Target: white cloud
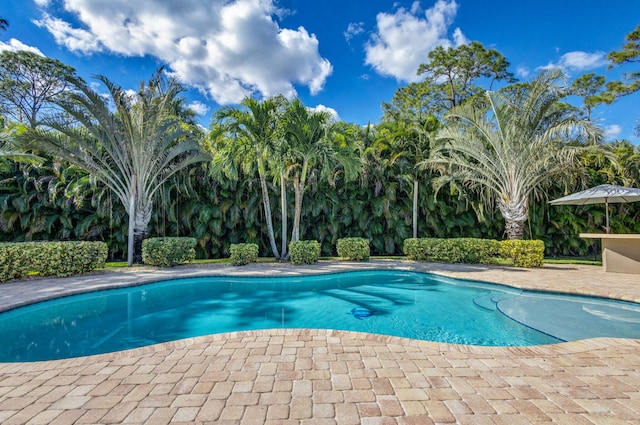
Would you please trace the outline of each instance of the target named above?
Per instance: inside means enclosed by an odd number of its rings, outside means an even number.
[[[455,47],[458,47],[462,45],[467,44],[470,42],[462,32],[459,27],[454,30],[453,37],[453,39]]]
[[[98,41],[89,31],[77,28],[73,28],[68,22],[52,17],[44,13],[43,19],[33,21],[37,26],[46,28],[54,37],[56,43],[63,45],[72,51],[88,53],[103,50]]]
[[[379,74],[394,77],[399,80],[410,82],[419,81],[417,71],[420,64],[427,62],[428,58],[428,53],[438,46],[449,47],[466,43],[467,39],[459,29],[454,30],[453,41],[448,38],[448,32],[457,12],[458,6],[455,0],[438,0],[434,6],[424,12],[424,18],[418,15],[422,13],[419,1],[414,2],[410,10],[399,8],[394,14],[382,13],[377,14],[377,33],[373,35],[365,47],[366,56],[365,63],[372,66]]]
[[[331,117],[332,120],[337,121],[335,122],[340,121],[340,118],[338,112],[333,108],[325,106],[325,105],[320,104],[315,107],[311,108],[307,108],[312,111],[324,112],[328,113]]]
[[[133,1],[129,0],[59,0],[66,12],[75,16],[80,25],[74,25],[55,16],[45,13],[39,23],[53,34],[58,44],[78,53],[84,54],[100,51],[107,51],[126,56],[152,56],[167,64],[176,78],[183,83],[197,88],[220,104],[237,103],[245,96],[257,93],[263,96],[282,94],[290,97],[296,94],[295,85],[306,86],[313,95],[323,89],[326,80],[333,70],[330,62],[319,54],[319,43],[314,34],[309,34],[303,26],[296,29],[281,28],[274,17],[284,13],[274,5],[275,0],[186,0],[169,2],[162,0]],[[39,0],[42,5],[48,4],[48,0]]]
[[[198,115],[205,115],[210,109],[208,106],[203,103],[199,101],[194,101],[188,105],[187,106],[188,108]]]
[[[606,53],[602,52],[589,53],[580,51],[574,51],[563,54],[560,59],[559,64],[560,66],[570,70],[583,71],[601,67],[607,65],[606,57]]]
[[[618,137],[622,132],[622,128],[620,125],[612,124],[614,125],[609,125],[604,128],[605,135],[606,139],[610,139],[609,140],[618,138]]]
[[[580,51],[573,51],[563,54],[556,63],[550,62],[548,65],[537,68],[540,69],[547,69],[559,67],[567,71],[576,71],[580,72],[607,66],[606,53],[598,51],[598,52],[591,53]]]
[[[39,55],[44,56],[44,55],[38,48],[31,46],[25,44],[15,38],[11,38],[8,43],[0,41],[0,52],[5,51],[11,51],[13,52],[22,50],[31,52]]]
[[[347,30],[344,33],[345,39],[346,39],[348,43],[353,37],[363,33],[365,31],[364,28],[364,24],[363,22],[360,22],[356,23],[349,23]]]
[[[516,67],[516,76],[523,79],[527,79],[530,75],[530,70],[528,67],[520,65]]]

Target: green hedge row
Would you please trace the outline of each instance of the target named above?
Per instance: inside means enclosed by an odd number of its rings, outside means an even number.
[[[310,264],[317,263],[320,257],[321,250],[321,246],[319,242],[315,240],[305,240],[303,241],[294,241],[289,244],[290,256],[291,263],[295,265]]]
[[[258,258],[258,245],[253,243],[242,243],[238,244],[230,244],[230,261],[232,265],[237,266],[245,265],[257,262]]]
[[[156,266],[165,267],[170,267],[190,262],[195,259],[195,254],[196,239],[184,237],[156,237],[143,240],[142,247],[142,257],[143,263]]]
[[[30,256],[27,248],[27,244],[23,243],[2,243],[0,246],[0,282],[21,278],[27,275],[30,270],[30,265],[29,260]]]
[[[449,239],[437,238],[412,238],[404,240],[403,250],[410,260],[455,263],[494,264],[497,258],[511,259],[516,267],[542,267],[544,256],[544,245],[542,241],[536,240],[514,240],[499,241],[488,239],[464,238],[453,238]]]
[[[539,240],[506,240],[501,242],[501,256],[504,258],[511,259],[516,267],[542,267],[544,258],[545,247],[543,241]]]
[[[370,242],[368,239],[357,237],[346,238],[338,239],[336,246],[338,256],[347,260],[364,261],[368,261],[370,257]]]
[[[29,242],[0,244],[0,281],[3,281],[25,277],[29,272],[35,272],[42,276],[55,276],[62,277],[85,273],[89,271],[104,267],[107,257],[107,245],[103,242],[68,241],[70,242]]]
[[[500,242],[495,240],[471,238],[411,238],[405,240],[403,246],[404,253],[412,260],[454,263],[471,263],[480,264],[493,262],[495,257],[500,256]]]

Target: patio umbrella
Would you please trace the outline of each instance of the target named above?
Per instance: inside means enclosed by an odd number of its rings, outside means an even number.
[[[609,209],[608,207],[610,203],[624,203],[640,201],[640,188],[632,188],[608,184],[604,184],[560,198],[548,202],[553,205],[582,205],[604,203],[606,208],[606,233],[610,233],[609,218]]]

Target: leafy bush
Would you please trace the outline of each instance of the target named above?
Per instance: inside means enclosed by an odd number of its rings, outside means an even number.
[[[319,242],[315,240],[306,240],[302,241],[294,241],[289,244],[290,256],[291,261],[293,265],[311,264],[315,263],[320,259],[321,246]]]
[[[84,273],[105,266],[107,255],[107,245],[103,242],[67,241],[69,242],[30,242],[6,244],[0,244],[0,281],[25,277],[29,271],[34,271],[43,276],[53,276],[64,277]]]
[[[258,245],[253,243],[242,243],[238,244],[231,244],[230,249],[230,260],[232,265],[239,266],[257,262],[258,256]]]
[[[368,261],[370,256],[370,243],[368,239],[356,237],[346,238],[338,239],[336,247],[338,256],[348,260],[364,261]]]
[[[190,262],[195,259],[195,253],[196,239],[183,237],[158,237],[145,239],[142,244],[142,257],[143,263],[156,266],[165,267],[170,267]]]
[[[542,267],[544,258],[544,252],[545,248],[544,243],[540,240],[506,240],[501,242],[501,256],[508,259],[511,259],[516,267]]]
[[[489,239],[465,238],[452,238],[448,239],[440,238],[411,238],[405,240],[403,244],[403,250],[410,260],[425,261],[429,261],[453,263],[492,263],[496,257],[500,255],[500,242]]]
[[[104,268],[108,252],[106,243],[99,242],[73,241],[71,242],[39,242],[31,243],[30,255],[32,256],[32,268],[41,275],[46,276],[57,276],[61,277],[85,273],[98,268]]]
[[[18,279],[26,276],[29,271],[29,257],[28,252],[25,248],[25,244],[21,243],[2,243],[0,246],[0,282],[1,282],[13,279]]]

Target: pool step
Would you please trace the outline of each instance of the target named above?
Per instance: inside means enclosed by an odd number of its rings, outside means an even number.
[[[505,299],[510,298],[514,296],[513,294],[505,293],[497,293],[491,296],[491,300],[495,303],[497,303],[502,300]]]
[[[513,297],[513,294],[506,293],[500,292],[492,292],[492,293],[474,298],[474,304],[478,306],[487,310],[493,311],[497,310],[497,303],[504,299]]]
[[[496,302],[492,300],[492,295],[483,295],[485,296],[476,297],[473,301],[475,305],[482,308],[487,310],[494,311],[497,309]]]

